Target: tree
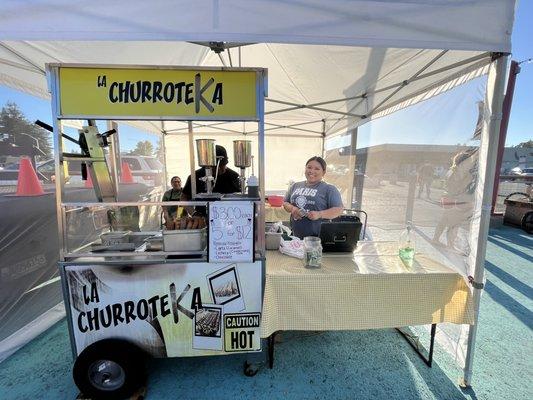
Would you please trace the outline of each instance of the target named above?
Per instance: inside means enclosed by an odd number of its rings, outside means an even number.
[[[8,102],[0,112],[0,155],[12,155],[16,156],[25,155],[33,157],[34,156],[41,160],[48,159],[52,157],[51,133],[43,129],[28,121],[16,103]]]
[[[130,154],[135,155],[152,156],[154,153],[154,149],[152,144],[150,141],[146,140],[147,141],[141,141],[137,142],[136,147],[134,150],[130,151],[129,155]]]
[[[525,142],[520,143],[514,147],[521,148],[533,148],[533,140],[529,140]]]
[[[154,155],[160,160],[163,160],[164,158],[164,149],[163,145],[164,137],[161,137],[158,141],[156,147]]]

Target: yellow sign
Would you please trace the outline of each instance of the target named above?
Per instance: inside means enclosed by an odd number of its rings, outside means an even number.
[[[252,120],[257,118],[256,71],[229,71],[202,69],[195,70],[175,69],[148,69],[59,67],[60,113],[61,117],[165,117],[183,119],[191,118],[201,120],[247,119]]]
[[[260,313],[236,313],[234,314],[224,314],[224,348],[226,352],[253,351],[261,351],[260,334]]]

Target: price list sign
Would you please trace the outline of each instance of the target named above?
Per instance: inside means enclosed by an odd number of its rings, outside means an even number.
[[[254,250],[254,203],[246,201],[221,201],[209,203],[209,262],[253,262]]]

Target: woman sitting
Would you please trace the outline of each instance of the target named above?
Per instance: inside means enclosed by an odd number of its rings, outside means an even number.
[[[301,182],[297,182],[292,185],[286,193],[283,206],[285,210],[291,214],[291,225],[294,236],[301,238],[308,236],[319,236],[321,223],[323,219],[332,219],[337,217],[343,212],[343,206],[340,193],[336,187],[323,181],[327,165],[324,159],[315,155],[306,162],[305,173],[306,180]]]

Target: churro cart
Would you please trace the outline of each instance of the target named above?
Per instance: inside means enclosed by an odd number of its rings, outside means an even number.
[[[264,99],[267,89],[266,70],[245,68],[164,67],[49,64],[47,70],[52,99],[57,195],[57,212],[60,235],[60,268],[71,344],[74,357],[74,381],[85,395],[99,398],[128,396],[141,382],[143,357],[181,357],[261,352],[260,325],[265,272],[264,205]],[[141,201],[121,201],[119,171],[120,164],[117,127],[112,121],[148,120],[163,124],[169,120],[189,122],[189,150],[181,150],[190,157],[192,198],[187,201],[162,202],[152,198]],[[253,152],[250,140],[234,141],[234,163],[240,170],[240,193],[222,194],[216,192],[218,162],[215,151],[216,138],[193,141],[192,120],[197,121],[252,121],[258,124],[258,146],[259,187],[247,189],[245,172]],[[65,196],[64,162],[81,160],[95,193],[95,202],[74,202]],[[62,126],[64,119],[84,121],[77,139],[65,134]],[[180,209],[178,219],[169,224],[161,224],[162,209],[170,205]],[[198,194],[194,159],[204,171],[202,181],[206,191]],[[80,151],[75,153],[64,151],[64,138],[79,145]],[[108,130],[102,133],[97,121],[108,121]],[[201,216],[187,219],[184,209]]]

